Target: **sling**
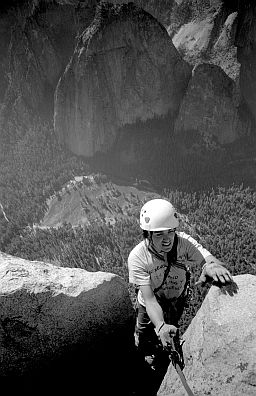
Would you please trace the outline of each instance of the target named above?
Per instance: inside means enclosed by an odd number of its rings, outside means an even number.
[[[163,280],[160,286],[159,286],[153,290],[154,293],[158,292],[161,289],[165,282],[168,276],[172,263],[174,266],[177,260],[177,250],[178,238],[176,234],[175,233],[173,245],[171,250],[167,254],[167,262],[168,264],[164,274]]]

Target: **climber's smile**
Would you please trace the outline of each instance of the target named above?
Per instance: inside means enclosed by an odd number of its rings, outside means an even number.
[[[176,229],[170,229],[168,230],[160,231],[156,231],[152,232],[152,243],[156,251],[160,253],[170,251],[173,245],[174,238]]]

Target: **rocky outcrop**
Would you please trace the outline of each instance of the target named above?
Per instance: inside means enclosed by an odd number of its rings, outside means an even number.
[[[239,76],[240,65],[237,59],[237,51],[234,43],[237,23],[237,12],[230,6],[220,0],[206,4],[203,1],[191,2],[186,6],[184,1],[175,5],[170,19],[172,23],[167,28],[175,46],[182,55],[184,59],[194,66],[200,63],[205,62],[211,63],[220,66],[232,79],[237,80]]]
[[[252,275],[241,275],[233,277],[238,287],[238,293],[232,293],[232,289],[221,289],[215,286],[211,287],[201,307],[184,335],[185,342],[183,347],[186,365],[184,373],[195,395],[210,395],[214,396],[225,395],[239,396],[255,394],[256,378],[255,370],[256,366],[256,336],[255,332],[256,320],[256,307],[255,303],[256,277]],[[179,378],[173,367],[170,365],[157,396],[166,396],[172,394],[182,396],[186,394]]]
[[[127,125],[131,126],[130,134],[136,134],[137,122],[143,122],[159,117],[174,116],[182,98],[190,76],[191,68],[181,59],[165,29],[149,14],[137,7],[132,2],[127,5],[115,6],[106,3],[99,7],[93,23],[80,37],[73,57],[61,79],[56,90],[54,123],[56,132],[62,141],[75,153],[87,157],[91,157],[97,152],[107,152],[122,135],[122,128]]]
[[[6,377],[15,376],[19,377],[44,376],[62,377],[59,387],[77,386],[72,381],[72,376],[78,369],[77,376],[81,375],[80,385],[86,374],[86,386],[89,387],[96,377],[102,379],[103,383],[93,385],[97,395],[97,386],[102,386],[106,375],[110,375],[110,371],[122,376],[125,372],[133,339],[134,311],[124,281],[116,275],[102,272],[90,272],[77,268],[64,268],[41,262],[33,262],[0,253],[0,366],[0,377]],[[68,375],[70,383],[63,382],[64,375]],[[121,358],[123,373],[119,370]],[[120,348],[120,340],[125,341]],[[110,384],[113,390],[116,385]],[[108,390],[108,383],[104,385]]]
[[[175,124],[175,133],[181,137],[183,135],[187,143],[191,142],[190,146],[198,147],[203,145],[210,149],[234,142],[235,140],[248,134],[250,130],[250,125],[249,121],[242,122],[239,115],[239,99],[234,81],[226,75],[220,67],[210,64],[203,63],[194,68],[194,69]]]
[[[241,107],[245,110],[244,119],[252,118],[255,123],[256,114],[255,83],[256,79],[255,70],[255,23],[256,7],[253,0],[242,1],[218,0],[207,2],[200,0],[195,1],[191,0],[187,2],[183,1],[175,3],[170,18],[170,23],[167,29],[173,40],[174,44],[186,61],[193,65],[205,62],[214,64],[220,66],[225,72],[230,77],[236,82],[241,94]]]

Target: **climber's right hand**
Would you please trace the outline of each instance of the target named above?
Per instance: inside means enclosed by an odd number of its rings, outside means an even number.
[[[162,344],[164,349],[169,349],[173,347],[173,341],[172,339],[175,335],[178,329],[175,326],[167,324],[163,322],[159,327],[155,329],[156,333]]]

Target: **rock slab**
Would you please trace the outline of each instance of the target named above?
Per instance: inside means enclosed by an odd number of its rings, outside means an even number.
[[[196,396],[205,395],[217,396],[222,395],[228,396],[255,395],[256,389],[256,306],[255,302],[256,292],[256,276],[247,274],[233,277],[238,287],[238,292],[232,296],[216,286],[212,286],[196,316],[191,323],[184,335],[185,342],[183,347],[186,365],[184,373],[189,384]],[[158,396],[166,396],[172,394],[179,396],[187,395],[174,368],[170,365],[158,393]]]
[[[100,351],[104,356],[105,346],[111,347],[111,342],[117,337],[126,339],[126,345],[124,349],[128,346],[133,324],[134,311],[123,279],[116,275],[102,272],[88,272],[82,269],[60,267],[42,262],[33,262],[0,253],[0,376],[23,376],[43,370],[56,361],[60,362],[67,356],[80,356],[85,369],[88,365],[89,356],[98,356]],[[70,370],[76,361],[72,361],[70,366]],[[115,354],[115,348],[113,344],[113,357]]]

